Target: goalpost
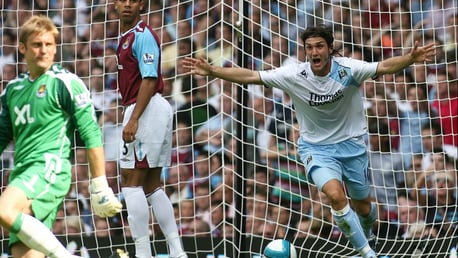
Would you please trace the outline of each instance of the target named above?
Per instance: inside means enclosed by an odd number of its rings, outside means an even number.
[[[269,69],[305,60],[300,34],[308,26],[325,24],[333,28],[335,40],[333,47],[338,55],[357,58],[370,62],[408,53],[417,40],[421,46],[434,41],[437,45],[437,58],[431,63],[413,65],[401,73],[362,82],[360,89],[367,113],[368,132],[369,175],[371,179],[371,194],[379,209],[379,215],[374,230],[377,235],[377,254],[388,257],[446,257],[458,243],[457,177],[458,115],[457,51],[458,47],[458,3],[454,0],[425,0],[413,1],[391,0],[370,1],[356,0],[284,0],[270,1],[252,0],[150,0],[142,17],[158,33],[162,46],[162,71],[166,88],[163,93],[174,108],[173,165],[163,171],[164,186],[174,205],[177,222],[186,252],[192,257],[260,257],[265,245],[273,239],[286,238],[296,246],[298,257],[351,257],[357,255],[333,222],[328,201],[306,178],[302,161],[297,157],[296,141],[299,136],[293,107],[289,97],[281,91],[257,85],[239,85],[209,77],[189,76],[180,63],[185,56],[205,57],[218,66],[240,66],[258,70]],[[25,18],[32,13],[48,15],[55,21],[61,31],[57,60],[84,80],[91,92],[104,135],[109,184],[121,199],[119,170],[117,161],[122,112],[116,92],[116,61],[115,52],[119,30],[112,0],[54,0],[49,1],[1,1],[2,33],[1,57],[2,85],[24,69],[16,47],[16,35]],[[75,136],[72,189],[62,207],[53,230],[67,247],[85,258],[107,257],[117,248],[129,251],[132,257],[134,249],[125,208],[120,215],[110,219],[100,219],[93,215],[89,207],[87,170],[88,166],[82,142]],[[166,242],[153,216],[151,222],[151,237],[156,257],[167,257]],[[14,149],[10,147],[1,155],[2,189],[7,185],[7,177],[13,166]],[[8,232],[2,230],[1,257],[10,257],[8,247]]]

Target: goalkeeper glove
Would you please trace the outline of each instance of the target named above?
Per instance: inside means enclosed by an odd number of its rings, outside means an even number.
[[[100,217],[104,218],[107,217],[111,217],[115,215],[121,211],[122,205],[114,195],[113,190],[109,187],[105,176],[98,176],[100,177],[92,178],[90,181],[89,187],[91,203],[95,214]]]

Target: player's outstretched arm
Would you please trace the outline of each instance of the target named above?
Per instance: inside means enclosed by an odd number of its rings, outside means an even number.
[[[192,74],[196,74],[204,76],[213,76],[225,80],[241,84],[263,84],[257,71],[250,70],[245,68],[235,67],[220,67],[211,65],[207,60],[201,57],[199,58],[194,58],[186,57],[183,62],[184,68],[189,69]]]
[[[93,209],[95,214],[100,217],[111,217],[122,211],[122,205],[119,201],[115,196],[112,190],[109,186],[105,174],[105,167],[104,152],[103,147],[88,148],[87,150],[91,176],[90,181],[89,188],[91,203]]]
[[[414,63],[420,63],[433,61],[434,56],[436,55],[434,42],[427,45],[420,47],[418,41],[416,41],[414,46],[410,52],[410,53],[405,55],[389,58],[380,62],[377,69],[377,75],[389,74],[393,74],[401,71],[407,67]]]

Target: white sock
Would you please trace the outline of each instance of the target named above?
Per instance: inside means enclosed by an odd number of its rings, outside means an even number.
[[[154,215],[156,219],[159,224],[162,231],[167,240],[169,246],[170,256],[175,257],[183,253],[183,249],[179,235],[177,225],[175,219],[173,207],[170,200],[166,194],[162,189],[158,189],[147,197],[148,202],[152,207]]]
[[[23,244],[24,244],[30,248],[38,251],[42,253],[51,258],[55,258],[70,257],[72,256],[62,244],[42,222],[31,216],[26,214],[19,214],[16,219],[15,223],[20,223],[20,229],[16,234]]]
[[[128,215],[128,220],[133,239],[135,242],[135,257],[140,258],[151,258],[151,245],[149,231],[149,220],[150,212],[148,203],[146,199],[145,194],[142,187],[123,187],[122,190],[125,199]]]

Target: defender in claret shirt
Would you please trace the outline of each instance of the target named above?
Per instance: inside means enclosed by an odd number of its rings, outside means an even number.
[[[45,256],[53,258],[73,257],[50,231],[56,218],[56,214],[71,186],[71,164],[69,160],[72,141],[76,127],[84,141],[87,150],[91,176],[90,183],[91,201],[95,214],[102,217],[113,216],[121,211],[122,206],[109,187],[105,175],[105,164],[101,131],[96,121],[94,108],[87,89],[82,80],[59,65],[53,63],[56,52],[56,40],[59,32],[51,20],[43,16],[32,16],[21,26],[19,37],[19,52],[24,55],[27,64],[28,72],[22,74],[8,84],[1,95],[0,128],[0,154],[12,140],[15,145],[15,166],[11,172],[8,185],[0,197],[0,225],[10,231],[10,245],[13,257],[44,258]]]
[[[371,201],[367,168],[368,158],[363,137],[367,132],[365,114],[358,87],[364,80],[379,75],[396,73],[416,62],[430,61],[435,54],[434,45],[430,44],[420,48],[417,41],[409,54],[392,58],[379,62],[369,63],[354,59],[333,56],[334,51],[333,46],[334,37],[331,29],[324,26],[306,28],[301,38],[304,44],[307,62],[294,64],[267,71],[254,71],[242,68],[222,67],[211,66],[205,59],[186,58],[184,64],[192,73],[207,76],[212,76],[242,84],[259,84],[278,88],[286,92],[292,99],[300,129],[300,136],[298,142],[298,151],[305,165],[308,179],[316,185],[330,200],[334,221],[363,258],[377,257],[368,240],[372,235],[371,228],[376,219],[376,206]],[[354,209],[349,205],[343,184],[345,184]]]
[[[170,257],[176,257],[183,258],[187,257],[183,250],[171,202],[162,187],[160,176],[163,167],[171,166],[172,122],[173,113],[171,105],[161,95],[163,84],[160,66],[161,60],[159,40],[155,32],[140,19],[140,14],[144,9],[145,2],[141,0],[115,0],[115,7],[119,16],[121,33],[117,50],[118,64],[118,86],[122,99],[122,104],[125,108],[124,115],[120,164],[122,176],[122,192],[126,202],[129,224],[135,244],[135,258],[151,258],[151,244],[149,236],[149,206],[152,206],[154,215],[161,228],[169,246]]]

